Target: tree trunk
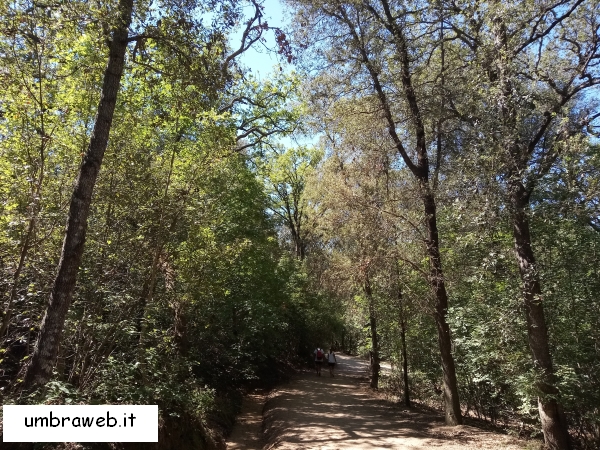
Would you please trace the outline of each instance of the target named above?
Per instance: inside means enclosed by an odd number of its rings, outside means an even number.
[[[438,337],[443,373],[445,412],[446,425],[458,425],[462,423],[455,368],[451,348],[451,340],[449,327],[446,321],[448,302],[441,262],[437,224],[435,199],[429,184],[429,174],[430,170],[427,152],[426,128],[422,118],[419,102],[413,84],[407,40],[402,28],[394,17],[388,0],[380,0],[386,19],[381,22],[389,31],[395,44],[401,72],[400,79],[407,104],[410,121],[414,131],[415,145],[417,160],[416,165],[409,155],[396,131],[397,125],[386,93],[381,84],[376,66],[371,62],[368,49],[364,46],[352,23],[343,9],[339,10],[341,16],[348,26],[350,32],[353,36],[359,52],[372,81],[374,90],[380,102],[388,127],[389,134],[397,150],[408,168],[417,180],[424,203],[424,214],[428,235],[426,244],[430,262],[430,283],[435,295],[436,303],[435,319],[438,330]],[[367,6],[371,11],[375,13],[374,9]]]
[[[148,317],[146,317],[148,308],[152,303],[158,271],[158,268],[163,247],[162,242],[160,242],[155,250],[155,251],[150,269],[149,277],[144,284],[140,301],[141,307],[141,311],[138,323],[139,334],[138,347],[138,359],[141,364],[144,364],[144,353],[146,345],[148,329]]]
[[[371,377],[370,387],[374,389],[378,389],[378,385],[380,368],[379,345],[377,330],[377,321],[375,311],[375,307],[372,294],[372,291],[369,278],[367,273],[364,288],[369,304],[369,311],[372,345],[371,372],[372,376]]]
[[[292,239],[294,243],[295,247],[295,255],[298,260],[303,261],[305,257],[305,244],[301,236],[301,225],[298,218],[296,210],[293,214],[288,210],[288,226],[292,235]]]
[[[44,384],[50,379],[56,359],[65,319],[73,296],[78,272],[84,248],[89,213],[93,191],[107,145],[122,74],[127,46],[128,31],[133,11],[133,0],[120,0],[119,5],[120,10],[119,21],[114,28],[109,48],[109,60],[105,70],[101,96],[91,140],[84,158],[71,199],[65,236],[57,273],[30,365],[27,369],[24,382],[26,388],[36,385]]]
[[[305,244],[299,236],[294,236],[295,246],[295,252],[297,259],[301,260],[302,262],[305,258]]]
[[[535,368],[541,374],[536,386],[538,393],[538,406],[545,443],[548,448],[554,450],[567,450],[571,448],[567,425],[560,405],[557,401],[558,390],[555,385],[555,377],[550,352],[548,331],[545,319],[540,280],[531,243],[530,229],[526,211],[529,205],[529,196],[521,182],[516,180],[511,183],[511,200],[513,211],[513,230],[516,255],[523,287],[524,303],[527,319],[528,340]]]
[[[13,280],[8,302],[6,308],[0,329],[0,339],[4,336],[8,329],[12,315],[12,305],[16,297],[20,275],[25,263],[25,261],[33,234],[35,223],[35,219],[31,218],[28,225],[28,229],[21,249],[19,262],[13,276]]]
[[[407,352],[406,341],[405,337],[406,333],[405,324],[402,320],[401,327],[401,335],[402,357],[402,361],[404,390],[404,402],[407,407],[411,406],[410,400],[408,375]]]
[[[445,421],[447,425],[458,425],[462,423],[460,404],[459,400],[455,367],[452,354],[450,329],[446,320],[448,305],[448,300],[441,263],[436,214],[436,206],[434,198],[427,185],[423,182],[421,189],[425,193],[423,197],[427,229],[428,234],[427,247],[430,263],[430,281],[435,297],[435,319],[438,332],[438,341],[440,350],[443,373],[443,392],[445,412]]]
[[[398,303],[397,305],[399,312],[399,319],[401,343],[402,363],[403,380],[404,390],[404,402],[407,407],[411,407],[410,400],[408,374],[407,349],[406,344],[406,319],[404,311],[403,298],[403,293],[401,288],[400,275],[397,264],[396,267],[397,271],[396,275],[397,279],[397,299]]]

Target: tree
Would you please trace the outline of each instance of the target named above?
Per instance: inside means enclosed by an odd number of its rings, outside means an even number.
[[[43,384],[50,379],[57,355],[64,323],[73,295],[79,267],[83,253],[89,212],[94,188],[107,145],[125,61],[126,51],[130,42],[138,42],[133,52],[133,61],[139,48],[145,46],[148,39],[156,39],[172,50],[176,48],[170,44],[180,41],[189,45],[174,52],[173,57],[167,55],[163,68],[171,73],[179,73],[172,69],[188,65],[191,70],[198,68],[196,75],[208,74],[217,85],[205,93],[208,100],[214,99],[217,92],[223,88],[229,77],[228,72],[234,59],[258,39],[264,27],[260,26],[261,6],[254,2],[255,15],[246,24],[240,48],[225,57],[223,52],[217,52],[222,61],[218,71],[204,71],[205,65],[193,66],[204,59],[189,63],[188,57],[199,51],[195,43],[187,41],[188,35],[181,35],[180,30],[197,28],[193,22],[181,18],[176,22],[167,15],[164,25],[173,41],[162,39],[163,25],[161,20],[147,27],[148,34],[130,36],[129,28],[132,22],[133,0],[123,0],[118,4],[116,17],[110,35],[108,63],[104,72],[102,90],[93,132],[80,169],[72,196],[64,243],[48,308],[44,317],[35,350],[25,376],[25,386],[30,387],[36,384]],[[209,43],[202,51],[210,56],[213,47],[222,50],[224,39],[221,30],[208,37]],[[232,17],[226,18],[232,27],[235,22],[236,14],[240,14],[240,10],[225,8]],[[154,68],[151,61],[142,63]]]
[[[394,341],[406,331],[406,306],[399,296],[400,280],[396,270],[399,258],[409,261],[424,273],[419,264],[407,258],[414,231],[407,222],[401,223],[415,211],[407,211],[414,199],[411,194],[401,192],[406,187],[405,172],[395,168],[397,160],[393,151],[386,147],[387,139],[385,130],[374,131],[370,120],[351,113],[348,109],[364,107],[367,102],[354,102],[340,107],[333,116],[345,118],[338,121],[339,126],[330,128],[325,150],[330,156],[316,172],[312,180],[315,184],[308,189],[309,204],[313,207],[322,252],[314,257],[326,259],[323,284],[340,297],[345,297],[349,311],[364,331],[371,357],[371,386],[376,389],[379,385],[380,359],[395,354]],[[418,252],[417,261],[422,260],[426,249],[417,245],[411,250]],[[407,364],[405,339],[403,349],[405,368]],[[401,215],[390,213],[399,210],[403,211]]]
[[[381,1],[353,3],[291,2],[297,9],[299,28],[298,35],[314,47],[308,58],[316,59],[317,64],[332,65],[336,69],[323,77],[335,77],[340,86],[340,95],[362,97],[367,93],[376,100],[378,114],[382,117],[391,142],[414,178],[422,205],[422,220],[426,230],[425,240],[428,253],[430,285],[436,300],[435,314],[443,374],[446,424],[461,424],[461,415],[454,361],[452,356],[450,331],[447,321],[448,298],[441,259],[434,184],[439,168],[429,162],[430,145],[437,140],[435,134],[428,132],[429,121],[439,124],[435,117],[426,117],[424,112],[431,108],[436,96],[425,88],[426,84],[420,78],[425,72],[440,73],[429,58],[431,43],[427,42],[431,33],[427,23],[429,8],[424,8],[417,13],[411,11],[401,2]],[[324,41],[335,52],[319,47]]]
[[[11,153],[15,161],[21,159],[18,151],[11,152],[10,148],[21,150],[21,146],[26,146],[24,166],[28,187],[21,186],[27,193],[27,210],[22,218],[15,217],[14,221],[19,222],[23,221],[24,227],[19,233],[19,249],[14,268],[6,306],[0,329],[0,338],[4,337],[8,330],[12,316],[12,311],[21,283],[21,276],[26,264],[30,251],[39,241],[39,217],[43,206],[44,182],[48,171],[47,163],[58,123],[51,111],[56,100],[57,74],[52,53],[57,51],[62,37],[56,26],[53,27],[44,11],[32,7],[26,12],[6,5],[7,10],[0,13],[8,19],[2,32],[6,39],[0,40],[0,53],[5,66],[4,78],[7,88],[2,102],[6,110],[3,115],[5,120],[9,118],[21,118],[21,126],[3,128],[1,134],[6,144],[6,158]],[[13,164],[15,176],[20,171],[17,164]],[[5,167],[4,172],[7,177],[11,176],[9,168]],[[9,207],[4,212],[7,218],[12,214]],[[7,198],[13,196],[9,190],[3,197]]]
[[[600,83],[597,60],[600,55],[597,2],[572,1],[541,4],[530,2],[509,5],[492,2],[484,12],[479,5],[471,4],[466,7],[449,4],[449,25],[469,53],[468,59],[475,61],[486,81],[485,95],[495,101],[482,101],[480,123],[490,123],[484,126],[489,142],[499,150],[498,161],[502,168],[500,174],[511,214],[515,251],[522,283],[523,301],[526,311],[529,344],[534,364],[541,375],[537,384],[540,416],[546,444],[551,448],[563,449],[570,448],[567,426],[561,411],[552,360],[539,270],[534,253],[530,222],[531,196],[539,181],[573,145],[573,137],[585,131],[600,115],[582,94]]]
[[[322,156],[318,149],[303,147],[288,149],[275,149],[266,154],[265,173],[265,180],[269,194],[272,200],[270,208],[273,213],[284,226],[290,234],[295,256],[300,260],[304,260],[308,241],[314,227],[311,227],[305,191],[307,180],[319,162]]]
[[[25,386],[30,387],[36,384],[43,384],[50,379],[57,355],[65,319],[71,302],[83,251],[89,211],[94,187],[106,148],[123,71],[127,42],[133,9],[133,0],[121,0],[119,4],[119,18],[112,31],[109,53],[109,61],[105,71],[100,102],[91,140],[83,160],[71,200],[64,243],[48,307],[42,323],[36,347],[24,379]]]

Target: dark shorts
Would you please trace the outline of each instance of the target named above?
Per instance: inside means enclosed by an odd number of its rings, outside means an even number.
[[[335,366],[335,362],[328,362],[329,367],[333,367]]]
[[[315,364],[320,366],[320,364],[321,366],[323,361],[321,360],[315,360]]]

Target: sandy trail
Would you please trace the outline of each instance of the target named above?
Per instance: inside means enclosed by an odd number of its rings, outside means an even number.
[[[363,360],[338,354],[338,365],[335,378],[331,378],[324,366],[321,378],[313,372],[303,373],[271,394],[263,413],[262,429],[258,425],[259,420],[256,416],[252,426],[248,426],[248,417],[235,428],[228,442],[228,449],[279,449],[283,450],[310,449],[453,449],[522,449],[525,443],[514,438],[468,426],[445,427],[442,416],[395,406],[384,400],[378,398],[369,390],[365,378],[366,368]],[[254,412],[258,410],[255,403]]]

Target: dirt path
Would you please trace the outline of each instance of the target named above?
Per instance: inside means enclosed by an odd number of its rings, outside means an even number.
[[[374,396],[364,381],[365,363],[357,358],[339,355],[335,378],[331,378],[325,367],[320,378],[313,372],[306,372],[276,390],[270,397],[264,410],[255,404],[253,409],[255,416],[250,422],[246,415],[233,432],[228,442],[227,449],[279,449],[283,450],[310,449],[452,449],[498,449],[515,450],[524,448],[525,444],[517,439],[468,426],[444,427],[442,416],[398,407]],[[243,413],[248,414],[251,400]]]

